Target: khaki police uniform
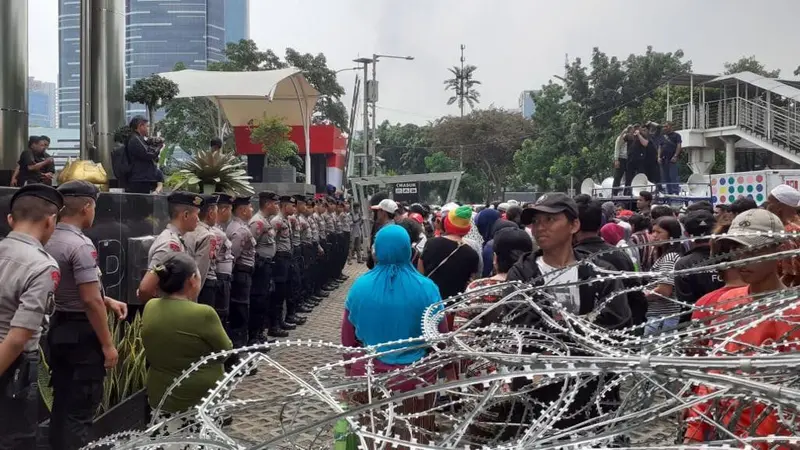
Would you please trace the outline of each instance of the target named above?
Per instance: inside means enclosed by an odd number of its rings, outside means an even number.
[[[215,269],[217,280],[217,291],[215,297],[215,309],[221,320],[226,331],[229,331],[228,322],[230,304],[231,282],[234,260],[232,253],[232,244],[225,232],[220,226],[211,227],[211,231],[215,234],[218,245],[215,262]]]
[[[226,234],[231,242],[231,251],[234,258],[234,263],[232,275],[229,324],[234,347],[239,347],[247,345],[249,341],[248,333],[249,323],[250,293],[253,280],[252,276],[255,263],[255,240],[247,224],[240,218],[234,217],[226,229]]]
[[[179,253],[186,252],[186,248],[185,243],[177,227],[170,223],[165,228],[156,238],[150,248],[148,254],[148,270],[153,270],[155,266],[163,264],[173,253]]]
[[[201,220],[194,231],[186,233],[184,237],[184,242],[188,253],[195,259],[201,276],[202,288],[197,298],[198,303],[215,307],[215,302],[217,286],[216,263],[216,255],[218,244],[216,234],[212,231],[212,227]]]
[[[273,267],[273,280],[275,284],[276,308],[280,308],[283,313],[284,307],[286,311],[286,317],[291,317],[289,313],[294,311],[293,305],[291,304],[290,267],[292,263],[292,253],[291,230],[289,220],[280,213],[272,217],[271,224],[276,233],[275,237],[276,251]]]
[[[12,327],[33,331],[32,337],[25,344],[23,350],[5,372],[0,375],[0,449],[36,449],[36,435],[38,427],[39,394],[37,385],[39,360],[38,347],[44,321],[53,308],[54,296],[61,277],[58,264],[45,250],[40,242],[32,236],[12,231],[0,243],[0,279],[2,283],[0,290],[0,341],[5,340]],[[60,209],[63,205],[63,197],[53,187],[33,184],[19,189],[11,199],[11,209],[18,198],[29,196],[38,197],[56,205]]]
[[[310,213],[306,218],[309,224],[309,228],[311,236],[313,252],[313,256],[310,273],[312,278],[311,282],[312,284],[311,289],[312,295],[318,298],[322,296],[321,287],[324,281],[322,277],[325,258],[323,243],[323,239],[320,232],[320,228],[316,213]]]
[[[249,333],[251,337],[262,337],[267,328],[271,330],[277,325],[272,322],[278,318],[270,304],[270,295],[272,279],[272,265],[275,252],[275,232],[265,214],[260,211],[253,216],[249,222],[250,231],[254,238],[256,243],[255,249],[256,255],[254,270],[253,283],[250,294],[250,318]]]

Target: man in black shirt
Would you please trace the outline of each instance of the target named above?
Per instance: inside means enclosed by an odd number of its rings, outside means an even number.
[[[12,186],[22,186],[33,183],[51,184],[55,171],[54,159],[45,151],[49,141],[40,136],[30,136],[28,144],[28,148],[21,153],[18,163],[18,175],[12,178]]]
[[[674,281],[676,300],[693,306],[703,295],[722,287],[725,283],[719,276],[717,271],[711,271],[685,275],[676,276]],[[691,236],[696,237],[707,236],[711,234],[716,222],[713,214],[703,208],[688,213],[683,222],[686,232]],[[677,260],[674,267],[675,272],[704,265],[711,255],[710,241],[705,239],[691,242],[689,252]],[[688,322],[691,317],[691,310],[686,306],[679,322]]]

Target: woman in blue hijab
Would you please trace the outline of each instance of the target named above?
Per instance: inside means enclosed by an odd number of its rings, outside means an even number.
[[[419,274],[411,264],[411,243],[407,231],[398,225],[384,226],[377,234],[374,246],[376,266],[356,280],[348,293],[342,325],[342,344],[350,347],[378,346],[379,352],[406,347],[407,345],[379,346],[387,342],[418,337],[422,335],[421,324],[422,315],[426,308],[441,300],[438,287],[429,279]],[[396,352],[379,357],[374,363],[376,371],[382,371],[380,365],[387,370],[410,364],[425,356],[425,349],[413,348],[406,351]],[[353,375],[359,375],[360,369],[353,367]]]

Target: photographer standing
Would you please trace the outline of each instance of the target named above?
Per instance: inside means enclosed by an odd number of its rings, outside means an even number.
[[[678,177],[678,162],[682,149],[682,140],[680,135],[672,130],[672,122],[666,122],[663,129],[663,133],[658,152],[658,160],[661,172],[661,179],[666,185],[666,190],[668,194],[678,195],[680,192],[680,187]]]
[[[161,149],[163,148],[163,140],[148,138],[150,125],[147,119],[138,116],[131,119],[130,126],[133,132],[127,142],[126,151],[130,166],[130,173],[126,186],[126,192],[148,194],[152,192],[160,192],[163,181],[163,174],[157,165]]]
[[[657,162],[657,149],[650,135],[650,130],[647,125],[641,127],[634,125],[633,133],[628,139],[629,144],[628,151],[628,168],[625,173],[631,175],[631,179],[638,173],[644,173],[650,182],[659,186],[660,178]],[[647,188],[647,186],[633,186],[639,191],[643,188]],[[626,195],[630,195],[628,191],[626,187]],[[627,181],[626,186],[631,185]]]
[[[613,191],[614,195],[618,194],[621,181],[624,175],[625,180],[626,192],[630,190],[631,182],[634,175],[632,171],[628,171],[629,166],[628,161],[628,148],[631,144],[630,136],[635,126],[629,125],[617,138],[615,142],[614,159],[614,164]]]

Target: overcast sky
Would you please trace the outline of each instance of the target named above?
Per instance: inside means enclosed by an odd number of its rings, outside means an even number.
[[[521,90],[537,89],[555,74],[562,74],[565,54],[586,59],[596,45],[608,54],[622,57],[643,52],[648,44],[660,51],[683,49],[697,73],[721,73],[723,63],[753,54],[771,69],[779,67],[788,79],[800,62],[799,37],[800,0],[771,0],[761,3],[750,0],[673,0],[666,2],[615,0],[251,0],[251,38],[262,48],[270,48],[282,55],[287,46],[303,52],[324,52],[332,69],[353,67],[352,59],[377,53],[415,56],[415,61],[385,60],[378,64],[378,79],[381,83],[378,120],[422,123],[442,115],[458,113],[456,106],[446,106],[449,95],[441,83],[449,75],[447,68],[459,63],[459,45],[465,44],[467,63],[479,66],[475,77],[481,81],[481,106],[517,108]],[[30,0],[30,74],[45,81],[57,81],[58,61],[57,0]],[[354,72],[342,72],[338,78],[349,94],[353,89]]]

